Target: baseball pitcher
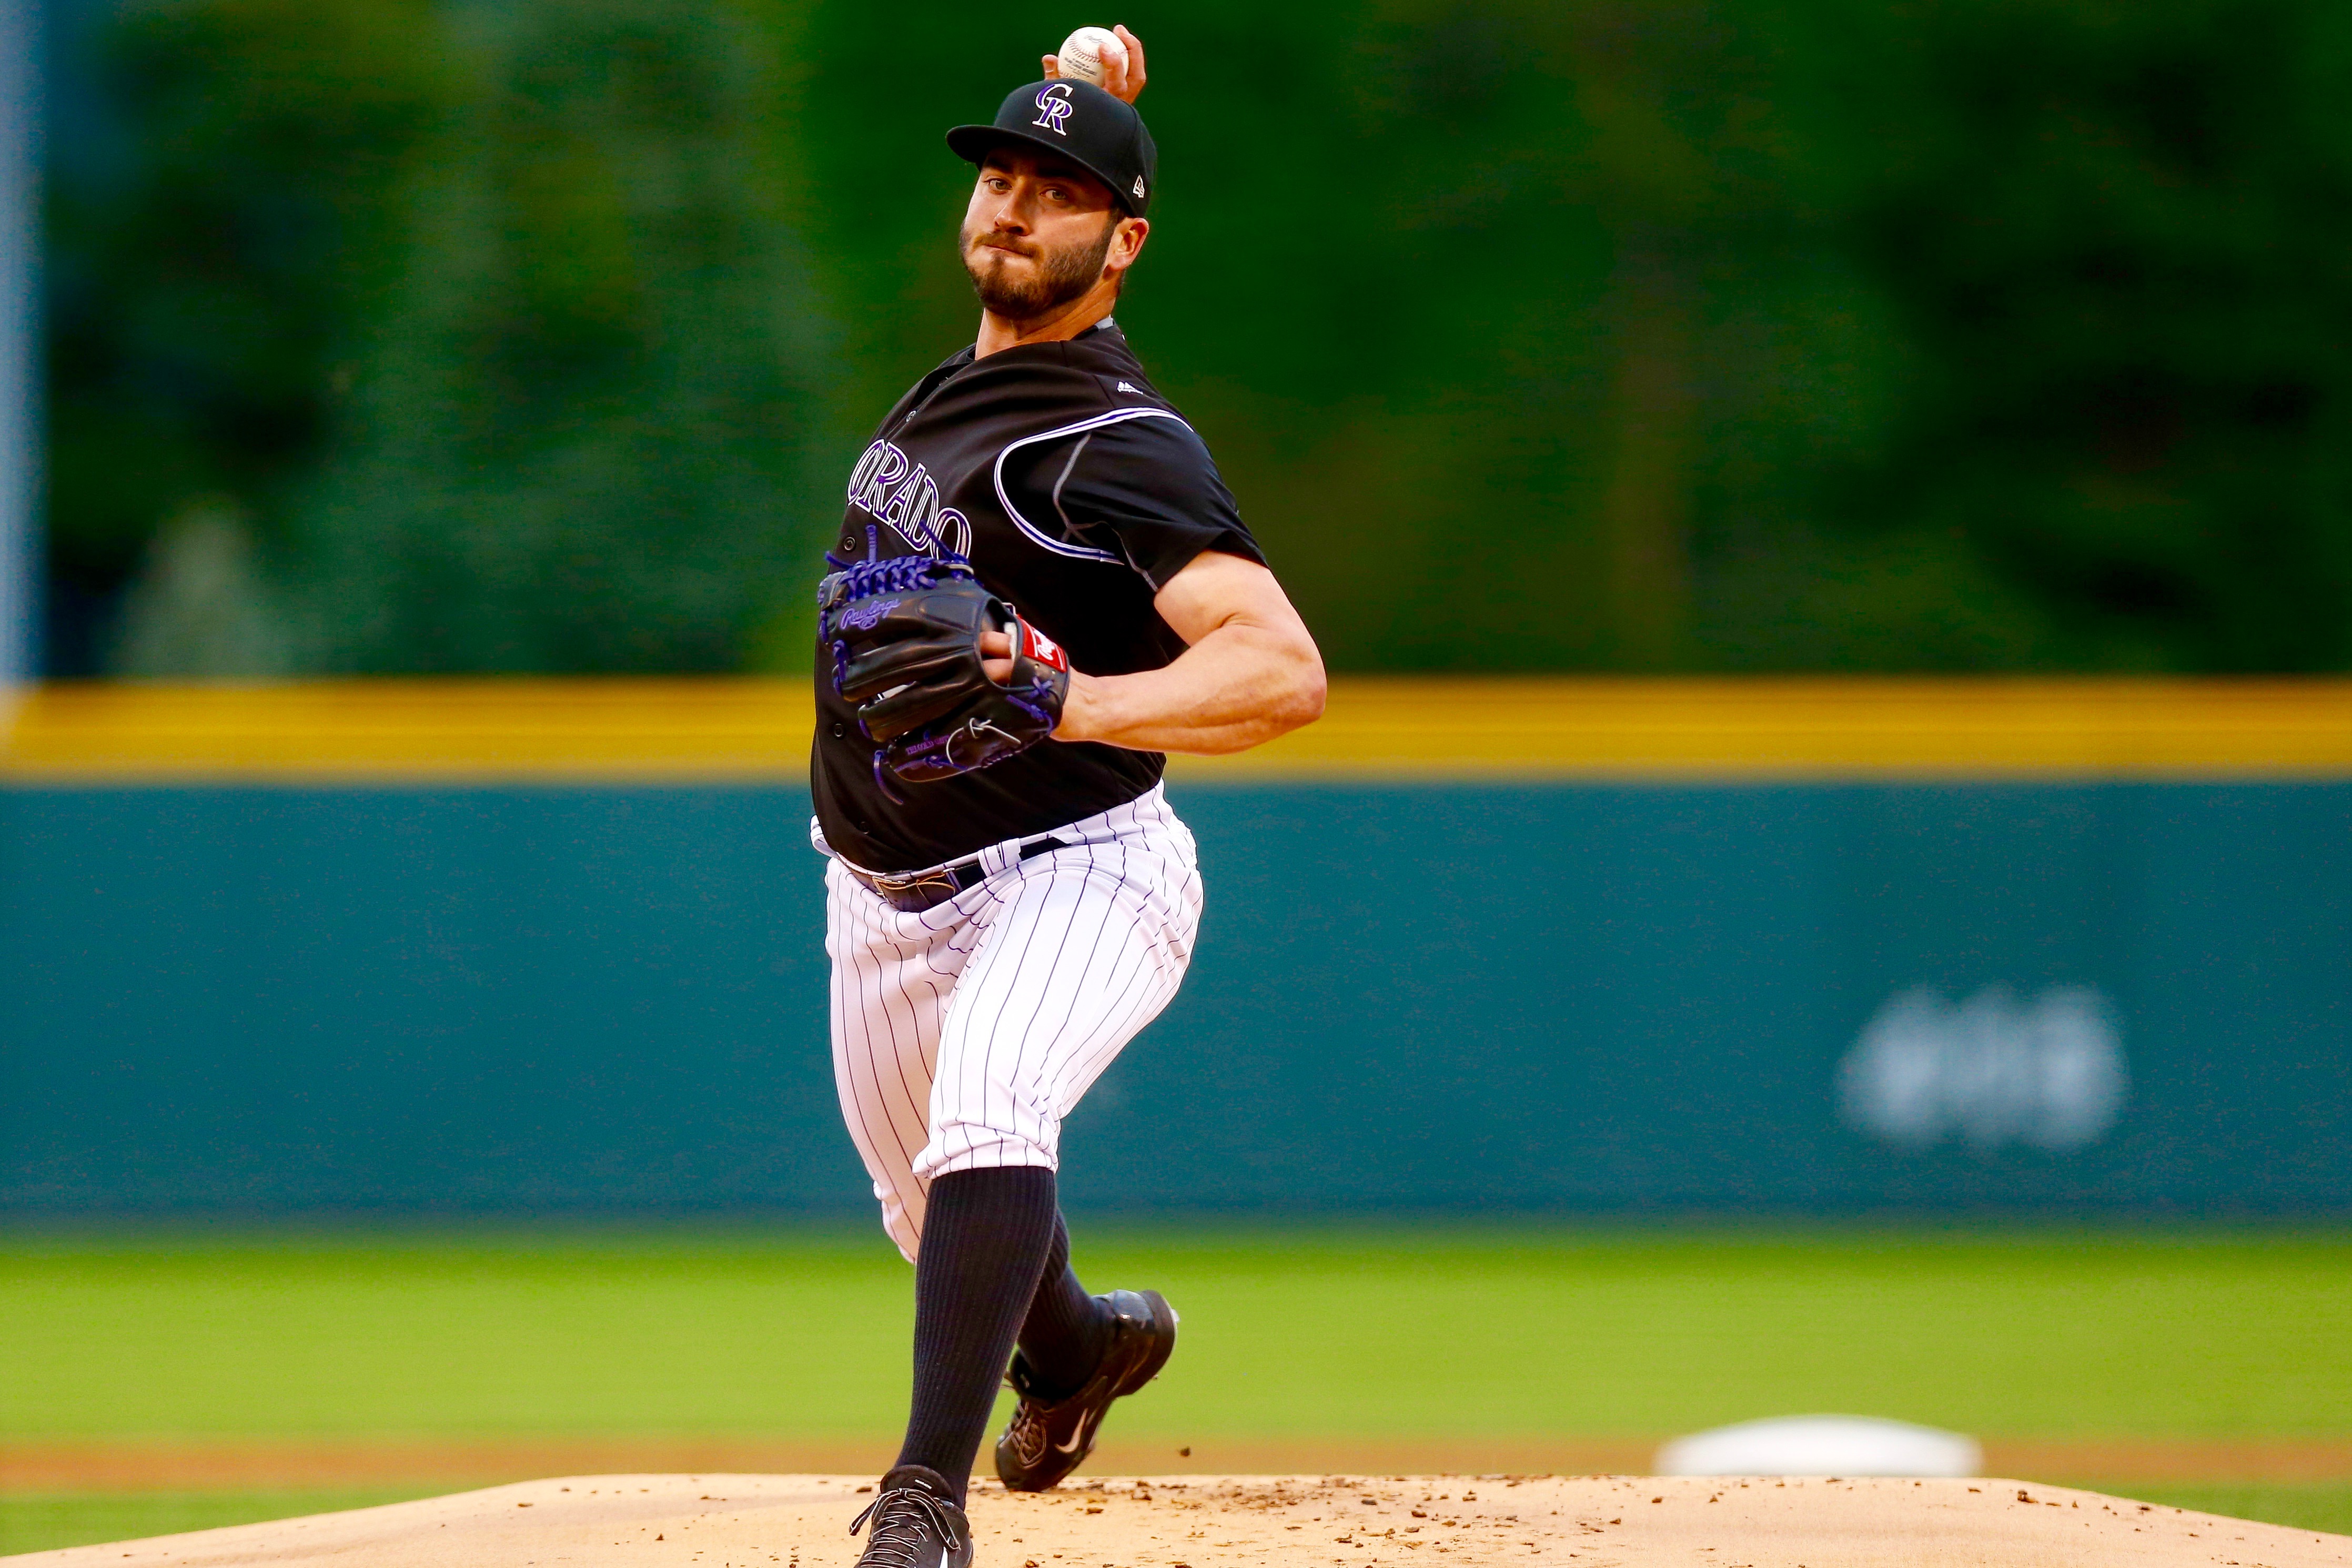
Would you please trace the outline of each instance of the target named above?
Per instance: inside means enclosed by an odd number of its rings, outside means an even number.
[[[1054,75],[1011,93],[992,122],[951,129],[947,145],[978,171],[959,244],[982,309],[976,340],[922,378],[888,413],[848,477],[846,514],[820,589],[812,841],[826,858],[834,1060],[840,1103],[894,1241],[915,1266],[914,1391],[902,1451],[863,1515],[869,1568],[967,1568],[973,1552],[962,1500],[1001,1378],[1020,1396],[994,1462],[1008,1488],[1050,1489],[1084,1461],[1112,1401],[1144,1385],[1170,1359],[1179,1320],[1158,1291],[1087,1292],[1074,1274],[1055,1188],[1061,1123],[1117,1054],[1172,998],[1191,958],[1203,894],[1192,837],[1162,796],[1163,754],[1238,752],[1317,718],[1326,686],[1316,644],[1270,571],[1199,434],[1156,389],[1111,314],[1150,235],[1156,147],[1132,101],[1142,84],[1142,46],[1124,31],[1129,65],[1098,86]]]

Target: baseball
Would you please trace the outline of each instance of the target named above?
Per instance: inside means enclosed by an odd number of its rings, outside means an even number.
[[[1110,62],[1126,63],[1127,47],[1112,31],[1097,26],[1077,27],[1061,45],[1056,57],[1063,76],[1100,86]]]

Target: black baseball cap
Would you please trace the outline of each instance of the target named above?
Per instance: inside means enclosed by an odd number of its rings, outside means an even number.
[[[1090,83],[1065,78],[1044,80],[1016,89],[1004,99],[992,125],[961,124],[947,131],[947,143],[957,155],[978,166],[992,149],[1013,141],[1059,153],[1103,181],[1129,215],[1144,216],[1156,183],[1156,145],[1134,107]]]

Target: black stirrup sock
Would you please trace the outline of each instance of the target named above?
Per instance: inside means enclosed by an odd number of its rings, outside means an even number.
[[[1093,1374],[1101,1358],[1108,1319],[1106,1304],[1085,1290],[1070,1267],[1067,1226],[1057,1213],[1040,1281],[1019,1333],[1018,1343],[1042,1396],[1051,1400],[1075,1393]]]
[[[927,1466],[946,1479],[961,1501],[1019,1329],[1033,1302],[1057,1226],[1055,1174],[1040,1166],[971,1169],[942,1176],[931,1183],[917,1262],[913,1388],[907,1432],[898,1463]]]

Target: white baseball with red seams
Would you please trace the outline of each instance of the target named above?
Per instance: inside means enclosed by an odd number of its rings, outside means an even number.
[[[1113,60],[1124,66],[1128,54],[1126,45],[1112,30],[1093,25],[1076,29],[1061,45],[1056,57],[1062,75],[1099,86]]]
[[[1173,997],[1190,963],[1203,902],[1193,837],[1155,787],[1133,800],[1040,836],[1008,841],[980,852],[986,879],[926,911],[897,910],[829,858],[826,872],[834,1063],[841,1109],[881,1206],[886,1229],[910,1262],[917,1257],[930,1181],[957,1170],[1029,1166],[1057,1169],[1060,1124],[1103,1071]],[[1022,849],[1043,837],[1067,846],[1023,859]]]

